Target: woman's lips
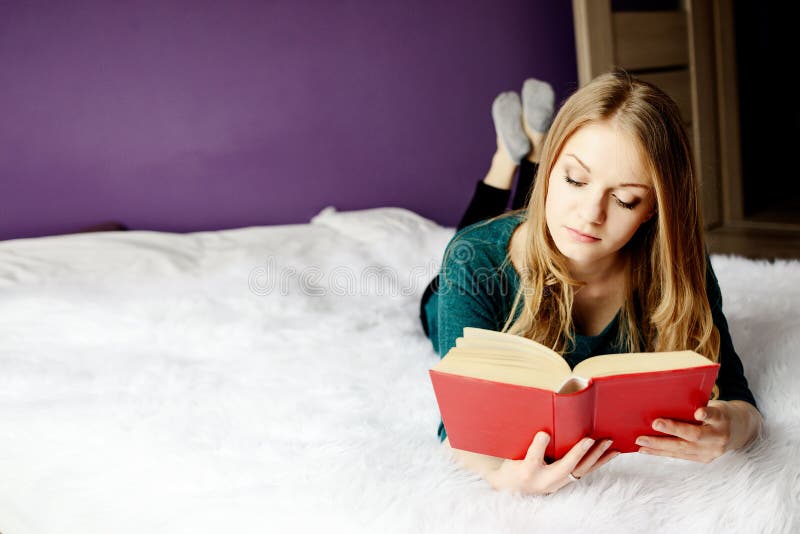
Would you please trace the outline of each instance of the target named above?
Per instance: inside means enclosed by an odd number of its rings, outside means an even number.
[[[565,227],[567,231],[573,239],[579,242],[584,243],[592,243],[600,241],[600,239],[590,235],[583,234],[569,227]]]

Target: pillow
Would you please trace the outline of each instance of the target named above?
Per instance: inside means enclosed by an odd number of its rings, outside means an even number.
[[[310,223],[325,226],[361,242],[368,243],[382,242],[393,238],[415,236],[425,236],[445,229],[439,225],[405,208],[393,207],[386,207],[349,211],[337,211],[334,207],[330,206],[325,208],[310,220]]]

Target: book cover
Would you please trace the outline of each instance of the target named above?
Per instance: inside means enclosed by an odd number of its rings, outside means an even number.
[[[524,458],[533,438],[538,431],[546,431],[552,436],[544,456],[550,461],[561,459],[582,437],[589,436],[597,440],[605,438],[613,439],[612,448],[626,453],[639,450],[634,440],[641,435],[666,435],[651,428],[655,418],[668,418],[698,424],[693,415],[697,408],[707,405],[719,370],[719,364],[709,361],[708,365],[693,368],[643,372],[589,378],[587,387],[571,393],[558,393],[550,390],[493,381],[442,372],[431,369],[429,373],[444,425],[452,447],[483,454],[517,460]]]

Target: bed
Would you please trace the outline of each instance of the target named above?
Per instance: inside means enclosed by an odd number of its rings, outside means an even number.
[[[600,470],[548,497],[520,497],[492,491],[485,482],[453,465],[436,437],[438,413],[427,371],[438,359],[418,321],[418,301],[453,231],[399,207],[341,212],[330,206],[304,224],[181,234],[140,231],[95,233],[0,242],[0,530],[3,534],[339,531],[404,532],[797,532],[800,527],[800,394],[795,383],[800,371],[800,263],[712,256],[733,338],[766,421],[763,435],[744,450],[729,453],[708,464],[634,454],[622,455]]]

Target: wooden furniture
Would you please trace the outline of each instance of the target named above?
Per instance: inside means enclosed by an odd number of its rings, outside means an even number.
[[[700,182],[708,248],[713,253],[735,254],[758,258],[800,258],[800,213],[769,211],[749,216],[746,212],[742,166],[734,13],[732,0],[687,0],[676,3],[677,9],[660,11],[612,11],[611,0],[573,0],[576,45],[580,86],[617,65],[635,76],[659,86],[676,101],[689,132]]]

